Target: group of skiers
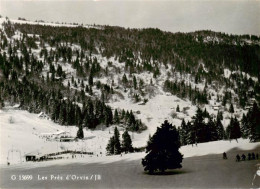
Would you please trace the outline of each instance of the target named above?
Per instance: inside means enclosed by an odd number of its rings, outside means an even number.
[[[248,154],[247,158],[245,154],[242,154],[241,157],[238,153],[236,156],[236,160],[237,162],[249,160],[255,160],[259,159],[259,155],[257,152],[256,155],[253,151],[252,153],[248,153]],[[223,155],[223,159],[227,159],[227,155],[224,151]]]
[[[253,151],[253,153],[248,153],[247,160],[254,160],[259,159],[259,155],[257,152],[256,155]],[[241,155],[241,158],[239,154],[237,154],[236,156],[236,160],[238,163],[241,159],[241,161],[245,161],[246,159],[246,155],[244,154]]]

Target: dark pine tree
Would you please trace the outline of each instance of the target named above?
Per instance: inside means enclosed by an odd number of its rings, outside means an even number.
[[[89,85],[92,86],[93,86],[93,75],[94,74],[90,73],[88,80]]]
[[[178,106],[177,104],[176,112],[180,112],[179,104]]]
[[[118,111],[119,110],[115,109],[114,116],[114,122],[115,124],[119,124],[120,121]]]
[[[127,129],[123,134],[122,137],[123,141],[122,139],[122,151],[126,152],[124,153],[133,152],[132,141],[130,136],[128,132],[127,133]]]
[[[57,74],[60,78],[62,76],[63,72],[62,68],[59,64],[57,70]]]
[[[207,124],[207,129],[209,134],[208,135],[208,141],[214,141],[218,140],[218,133],[217,128],[215,122],[215,120],[214,122],[210,116],[209,121]]]
[[[121,152],[120,136],[119,132],[117,128],[118,127],[115,127],[114,132],[114,154],[120,154]]]
[[[223,125],[221,121],[221,117],[219,116],[217,116],[216,124],[216,128],[217,132],[218,140],[221,140],[225,138],[225,131]]]
[[[151,174],[155,171],[159,171],[163,172],[167,169],[173,169],[180,168],[182,167],[181,163],[183,158],[183,156],[179,151],[180,145],[181,145],[179,137],[179,134],[175,126],[173,126],[166,121],[160,126],[162,127],[158,127],[156,132],[151,138],[146,148],[146,152],[148,153],[142,161],[143,167],[144,165],[144,170],[149,172]]]
[[[196,138],[197,140],[196,133],[196,129],[192,123],[188,121],[187,126],[187,133],[188,131],[187,136],[187,144],[192,144],[193,147],[193,143],[194,145],[197,141]]]
[[[250,133],[250,128],[248,118],[249,117],[245,115],[245,114],[243,114],[241,122],[241,133],[243,138],[248,138]]]
[[[256,102],[254,102],[253,106],[248,113],[248,119],[250,131],[248,132],[250,133],[249,135],[250,141],[255,142],[260,141],[260,111],[259,107],[258,107]]]
[[[107,145],[106,150],[108,155],[113,155],[115,150],[114,147],[115,147],[115,143],[114,136],[112,136],[109,141]]]
[[[205,135],[204,130],[205,126],[203,114],[202,110],[198,107],[195,115],[193,118],[193,124],[191,130],[191,138],[193,139],[192,144],[194,143],[198,144],[196,143],[201,142],[205,139],[201,139],[204,138],[204,133]]]
[[[79,128],[77,132],[77,138],[81,139],[84,138],[84,134],[82,126],[79,126]]]
[[[124,73],[122,80],[123,84],[126,85],[128,81],[128,80],[125,74]]]
[[[230,140],[232,139],[236,139],[237,142],[237,139],[241,137],[241,132],[239,123],[237,119],[238,118],[235,118],[231,117],[230,123],[227,128],[227,136]]]
[[[229,109],[230,114],[231,113],[234,113],[234,108],[232,102]]]
[[[135,91],[137,88],[137,81],[135,75],[133,78],[133,83]]]
[[[223,112],[219,111],[218,111],[217,115],[217,119],[222,120],[223,120]]]
[[[180,134],[179,132],[180,136],[181,145],[186,145],[188,144],[189,136],[189,131],[190,127],[189,129],[188,124],[187,125],[185,121],[183,118],[181,125]]]

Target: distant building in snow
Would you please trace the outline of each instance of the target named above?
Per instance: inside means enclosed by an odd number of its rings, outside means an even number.
[[[61,137],[60,140],[60,142],[71,142],[75,140],[75,138],[71,137]]]
[[[29,153],[25,155],[25,157],[26,161],[35,161],[37,156],[37,154],[33,153]]]
[[[213,108],[213,110],[218,111],[219,110],[219,106],[218,105],[214,105]]]
[[[211,107],[212,105],[213,110],[218,111],[219,110],[221,106],[220,103],[212,101],[211,103],[210,101]]]
[[[25,160],[28,161],[34,161],[46,158],[44,154],[39,152],[38,150],[36,151],[35,151],[25,154]]]
[[[43,112],[42,112],[38,114],[39,119],[40,118],[49,120],[50,119],[48,115]]]
[[[61,138],[70,138],[71,136],[70,132],[64,131],[59,131],[55,133],[42,133],[39,135],[43,138],[53,139],[57,139],[59,140]]]

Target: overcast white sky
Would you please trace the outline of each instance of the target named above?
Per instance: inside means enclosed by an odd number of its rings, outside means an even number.
[[[260,1],[234,0],[233,1],[217,0],[200,1],[196,0],[175,1],[145,0],[122,0],[118,1],[114,0],[76,1],[70,1],[56,0],[52,1],[28,0],[0,0],[0,15],[15,19],[22,17],[33,21],[41,19],[47,21],[74,22],[88,24],[99,24],[114,25],[133,28],[152,27],[156,27],[166,31],[179,32],[189,32],[197,30],[207,29],[229,33],[238,34],[253,34],[260,35]]]

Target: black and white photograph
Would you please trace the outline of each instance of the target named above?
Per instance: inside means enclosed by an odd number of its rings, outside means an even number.
[[[260,0],[0,0],[0,189],[19,189],[62,188],[66,189],[87,188],[113,189],[186,188],[198,189],[205,188],[231,189],[240,188],[256,189],[260,187]]]

